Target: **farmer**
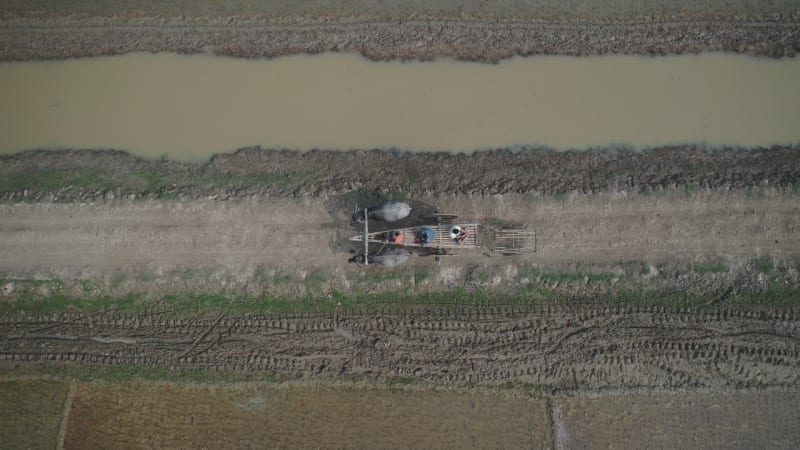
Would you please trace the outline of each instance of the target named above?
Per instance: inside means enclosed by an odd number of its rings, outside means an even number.
[[[466,229],[461,227],[458,225],[454,225],[450,231],[450,237],[458,244],[462,246],[468,234]]]
[[[398,245],[403,243],[404,241],[404,237],[402,232],[397,230],[394,230],[387,232],[387,241],[395,245]]]
[[[436,235],[435,231],[432,229],[427,227],[423,227],[417,235],[417,242],[425,244],[433,243]]]

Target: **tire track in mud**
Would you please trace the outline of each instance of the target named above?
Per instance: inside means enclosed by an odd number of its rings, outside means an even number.
[[[656,307],[599,307],[465,306],[453,309],[438,307],[389,307],[379,311],[342,314],[262,314],[210,317],[177,316],[174,312],[135,314],[108,313],[81,317],[68,314],[33,317],[6,316],[0,319],[0,360],[22,365],[28,362],[71,363],[120,366],[133,365],[173,369],[276,374],[288,377],[325,379],[349,374],[385,379],[404,377],[441,385],[496,385],[509,382],[535,385],[554,390],[582,390],[653,387],[658,388],[754,388],[800,385],[800,322],[797,311],[754,312],[725,309],[709,311]]]

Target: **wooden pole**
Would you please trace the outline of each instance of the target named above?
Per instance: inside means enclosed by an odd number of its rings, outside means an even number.
[[[364,237],[364,248],[365,246],[364,255],[364,262],[366,267],[368,264],[368,208],[365,208],[364,211],[365,226]]]

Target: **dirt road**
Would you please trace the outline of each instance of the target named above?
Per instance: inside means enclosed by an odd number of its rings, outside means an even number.
[[[8,277],[108,278],[117,271],[167,273],[179,270],[216,270],[238,274],[238,278],[252,277],[257,268],[281,268],[299,272],[345,269],[348,264],[346,237],[359,232],[348,224],[352,203],[311,196],[304,199],[268,199],[227,202],[211,200],[199,201],[104,201],[88,204],[0,204],[0,254],[0,271]],[[795,194],[765,191],[758,194],[711,192],[679,192],[652,194],[604,194],[533,198],[516,195],[481,197],[422,198],[426,203],[435,204],[466,219],[475,219],[491,225],[492,218],[538,230],[538,253],[518,259],[486,258],[479,253],[447,264],[457,265],[480,262],[527,264],[547,266],[581,263],[613,265],[637,260],[653,264],[723,259],[740,262],[763,256],[792,259],[800,254],[800,207]],[[342,209],[328,211],[334,202]]]
[[[454,305],[407,306],[369,301],[344,314],[234,314],[200,315],[168,308],[140,313],[103,312],[98,314],[8,315],[0,319],[0,358],[8,363],[44,361],[59,364],[126,365],[272,374],[287,378],[330,379],[344,375],[389,380],[400,377],[447,385],[531,384],[559,391],[643,388],[711,388],[797,386],[800,355],[797,312],[786,306],[754,312],[720,304],[699,309],[616,304],[600,298],[593,302],[509,306],[462,304],[453,296]],[[139,277],[131,289],[153,284],[164,293],[176,286],[200,293],[209,291],[208,280],[227,279],[231,287],[245,288],[258,279],[258,270],[281,269],[301,280],[310,272],[323,269],[337,288],[363,269],[349,267],[338,237],[348,233],[347,210],[331,211],[332,198],[242,200],[238,202],[111,201],[92,204],[21,204],[0,206],[0,268],[6,278],[78,277],[107,286],[116,273],[152,273],[152,278]],[[597,265],[614,268],[630,261],[643,261],[654,266],[723,259],[734,268],[744,266],[754,257],[769,255],[775,261],[791,261],[800,254],[797,227],[800,211],[795,193],[676,192],[655,194],[606,194],[529,198],[522,196],[463,197],[432,199],[464,217],[500,217],[510,222],[534,226],[539,232],[539,252],[517,260],[466,254],[437,266],[423,257],[414,262],[435,271],[427,287],[459,284],[460,274],[471,265],[496,266],[500,278],[511,284],[522,266]],[[206,273],[193,284],[186,284],[181,273]]]
[[[268,202],[247,202],[236,204],[216,201],[182,202],[106,202],[90,205],[43,204],[2,206],[1,252],[9,257],[4,259],[2,270],[11,273],[51,273],[64,277],[105,275],[120,270],[168,270],[177,267],[200,269],[211,267],[226,268],[232,272],[247,271],[251,273],[257,265],[290,266],[300,269],[335,263],[337,258],[330,251],[331,232],[322,226],[332,220],[319,200],[301,201],[274,199]]]

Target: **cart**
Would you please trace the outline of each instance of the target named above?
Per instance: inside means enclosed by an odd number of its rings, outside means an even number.
[[[352,241],[364,243],[364,256],[369,253],[368,249],[370,243],[376,244],[417,248],[433,255],[439,256],[454,255],[453,249],[478,249],[480,244],[484,244],[491,252],[506,255],[518,255],[537,252],[537,240],[535,230],[511,228],[492,228],[484,230],[478,222],[455,222],[457,216],[453,214],[437,212],[422,217],[436,223],[424,225],[370,232],[368,226],[369,220],[364,209],[364,232],[348,239]],[[368,258],[364,257],[364,264],[368,264]]]

